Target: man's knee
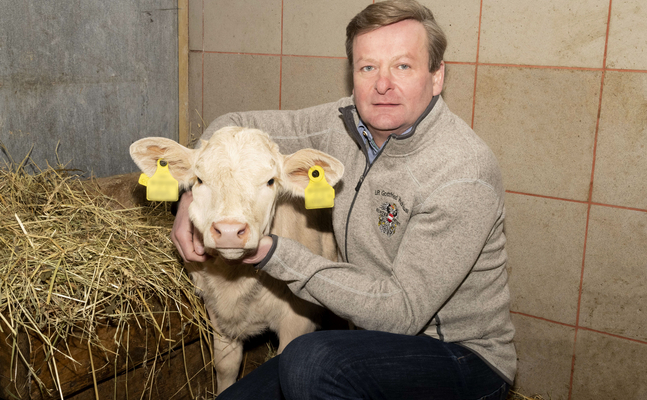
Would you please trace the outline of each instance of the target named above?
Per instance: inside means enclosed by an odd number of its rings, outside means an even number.
[[[285,349],[281,355],[279,369],[281,387],[284,394],[289,400],[291,394],[300,395],[306,398],[305,393],[322,389],[320,385],[325,385],[333,380],[343,362],[341,353],[336,338],[327,331],[319,331],[300,336],[292,341]]]
[[[300,369],[302,365],[309,365],[322,366],[330,363],[334,363],[339,356],[338,351],[339,347],[336,339],[331,337],[330,331],[319,331],[300,336],[296,338],[286,347],[281,355],[281,367],[296,368]]]

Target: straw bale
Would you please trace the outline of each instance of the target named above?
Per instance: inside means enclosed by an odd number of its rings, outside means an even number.
[[[204,371],[211,358],[209,323],[202,301],[195,296],[193,285],[186,274],[169,237],[172,220],[166,204],[158,203],[134,206],[141,194],[133,184],[135,175],[100,181],[80,179],[80,172],[51,167],[28,174],[24,162],[0,167],[0,365],[0,396],[17,396],[21,398],[60,398],[94,385],[97,394],[99,383],[141,364],[152,377],[156,362],[173,350],[184,351],[186,346],[198,340]],[[184,364],[176,366],[185,383],[191,380]],[[120,201],[105,195],[106,188],[110,191],[121,188]],[[155,386],[151,377],[142,390]]]

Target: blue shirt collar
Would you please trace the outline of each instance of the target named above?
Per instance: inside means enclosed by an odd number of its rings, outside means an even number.
[[[372,135],[360,117],[358,122],[357,129],[360,135],[363,139],[367,146],[367,150],[370,164],[372,164],[375,159],[380,152],[382,148],[376,144],[374,140]],[[401,134],[405,134],[411,131],[412,127],[411,127]]]

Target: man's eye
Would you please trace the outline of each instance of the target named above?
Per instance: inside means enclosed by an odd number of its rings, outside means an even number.
[[[403,64],[398,67],[398,68],[402,70],[405,70],[410,68],[410,66],[406,64]]]
[[[372,66],[365,66],[360,69],[360,70],[365,72],[369,72],[373,70],[375,68]]]

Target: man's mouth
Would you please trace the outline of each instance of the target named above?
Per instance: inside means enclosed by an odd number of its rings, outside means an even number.
[[[374,103],[373,106],[378,107],[394,107],[400,105],[396,103]]]

